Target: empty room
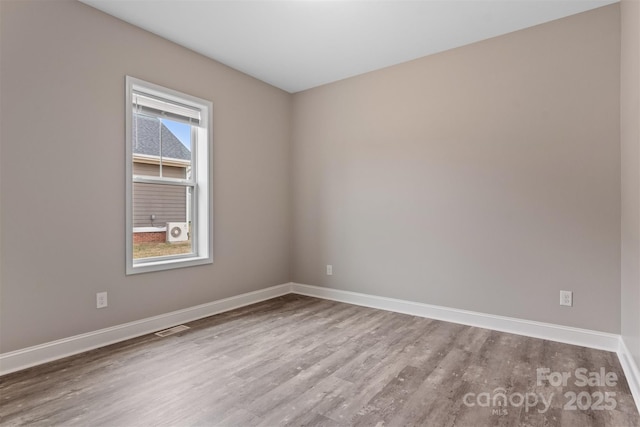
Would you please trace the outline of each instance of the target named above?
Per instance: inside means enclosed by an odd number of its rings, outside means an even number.
[[[0,426],[640,426],[640,0],[213,1],[209,0],[0,0]]]

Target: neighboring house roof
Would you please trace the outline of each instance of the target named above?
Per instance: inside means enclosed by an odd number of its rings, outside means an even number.
[[[133,150],[134,154],[153,156],[160,156],[160,135],[162,140],[162,157],[186,160],[191,160],[191,153],[163,123],[162,125],[160,119],[134,113],[133,116]]]

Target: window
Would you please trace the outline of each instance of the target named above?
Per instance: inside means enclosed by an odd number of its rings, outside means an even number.
[[[212,147],[211,138],[212,106],[211,102],[127,76],[126,81],[126,237],[126,274],[132,274],[212,263],[212,228],[211,167]]]

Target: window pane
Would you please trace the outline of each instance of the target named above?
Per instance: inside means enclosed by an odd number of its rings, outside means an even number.
[[[180,178],[184,179],[188,177],[188,172],[191,166],[192,159],[191,146],[191,126],[187,124],[138,113],[133,113],[132,122],[133,174],[145,176]]]
[[[182,148],[179,155],[191,155],[191,126],[185,123],[172,121],[173,120],[163,119],[162,122],[165,127],[182,143],[187,150],[186,153]],[[189,159],[191,157],[186,157]]]
[[[193,253],[191,236],[193,235],[191,216],[192,209],[190,196],[191,188],[182,186],[140,183],[133,183],[133,258],[136,259]]]

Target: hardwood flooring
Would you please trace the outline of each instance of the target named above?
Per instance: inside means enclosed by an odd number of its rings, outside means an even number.
[[[4,426],[24,425],[105,426],[281,426],[617,426],[640,426],[640,419],[616,355],[608,352],[296,295],[288,295],[190,323],[190,330],[164,338],[149,335],[0,377],[0,424]],[[580,385],[580,367],[587,373],[613,372],[618,380],[608,385]],[[549,368],[548,379],[538,384],[538,369]],[[570,373],[566,385],[553,383],[562,372]]]

